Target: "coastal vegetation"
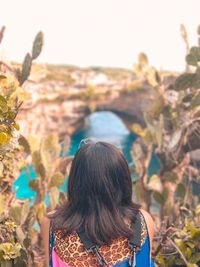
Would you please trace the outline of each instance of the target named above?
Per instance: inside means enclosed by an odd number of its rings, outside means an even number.
[[[18,119],[23,108],[31,102],[42,102],[45,107],[49,102],[60,103],[64,101],[83,101],[89,107],[88,114],[98,109],[98,103],[103,101],[110,95],[122,95],[128,97],[129,101],[133,101],[132,95],[149,92],[158,101],[152,101],[144,113],[142,123],[129,121],[129,129],[138,136],[132,147],[133,164],[129,167],[134,176],[133,184],[137,201],[147,210],[152,213],[156,222],[157,230],[153,252],[157,266],[179,266],[198,267],[200,262],[200,204],[199,193],[195,190],[199,185],[199,158],[195,157],[195,151],[200,148],[200,45],[188,48],[186,59],[187,66],[184,74],[161,72],[150,66],[147,56],[143,53],[139,54],[138,61],[134,66],[134,71],[95,68],[82,70],[73,66],[48,66],[33,65],[33,61],[39,56],[43,45],[43,35],[40,31],[36,36],[33,45],[32,52],[27,54],[22,65],[14,64],[0,63],[0,208],[0,267],[22,266],[42,266],[43,255],[41,249],[40,225],[44,215],[66,200],[65,196],[59,189],[67,176],[67,171],[71,158],[61,156],[66,155],[70,145],[70,139],[66,128],[65,138],[57,132],[50,132],[45,135],[32,136],[24,135],[20,129],[22,123]],[[26,171],[30,187],[35,193],[35,198],[30,200],[16,199],[13,185],[22,169]],[[153,155],[157,156],[160,166],[158,172],[149,177],[149,165]],[[42,83],[42,88],[33,98],[34,90],[38,83]],[[34,179],[30,177],[30,168],[34,168],[37,177]],[[47,86],[52,82],[49,91],[54,90],[50,98],[47,92]],[[182,33],[187,44],[187,35],[183,26]],[[4,31],[3,27],[0,33],[0,41]],[[200,28],[198,28],[198,37],[200,40]],[[54,87],[59,82],[59,89]],[[98,79],[93,77],[98,74]]]
[[[135,183],[137,198],[147,210],[151,210],[152,206],[156,204],[159,211],[160,222],[165,221],[165,230],[161,231],[160,240],[156,249],[155,255],[159,266],[181,266],[185,264],[187,266],[198,266],[200,254],[198,241],[200,236],[199,219],[199,192],[194,193],[194,188],[199,182],[199,163],[192,159],[192,152],[200,148],[200,137],[199,133],[200,127],[199,115],[200,101],[199,65],[200,55],[200,46],[195,46],[190,48],[189,53],[186,57],[187,67],[189,71],[182,74],[177,77],[174,83],[167,88],[164,84],[161,76],[158,71],[149,66],[147,57],[143,53],[139,57],[139,62],[136,66],[139,75],[150,85],[157,91],[159,101],[153,104],[149,110],[144,116],[146,123],[144,129],[138,124],[133,124],[132,129],[139,137],[133,146],[133,156],[135,164],[135,171],[139,174],[139,178]],[[153,154],[156,154],[159,161],[160,167],[158,174],[148,177],[149,164]],[[163,240],[166,240],[166,246],[162,247]],[[189,66],[194,66],[191,72]]]

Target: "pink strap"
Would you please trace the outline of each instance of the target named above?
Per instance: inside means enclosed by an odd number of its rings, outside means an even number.
[[[52,257],[53,267],[71,267],[71,266],[65,263],[61,260],[53,248],[52,255]]]
[[[71,266],[65,263],[61,260],[53,248],[52,255],[52,257],[53,267],[71,267]],[[108,267],[113,267],[111,265]]]

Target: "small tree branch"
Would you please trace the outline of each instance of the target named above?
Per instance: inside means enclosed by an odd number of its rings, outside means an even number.
[[[167,239],[172,245],[179,253],[181,257],[186,265],[187,267],[188,265],[188,263],[185,257],[179,248],[174,242],[171,238],[167,237]]]

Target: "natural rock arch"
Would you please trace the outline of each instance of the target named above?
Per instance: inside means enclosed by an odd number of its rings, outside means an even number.
[[[147,111],[152,103],[157,98],[155,93],[152,89],[144,88],[128,92],[119,91],[121,92],[112,91],[106,94],[103,98],[95,100],[91,99],[87,100],[82,100],[78,97],[70,99],[62,99],[50,101],[40,101],[31,106],[22,108],[22,109],[19,115],[19,119],[22,133],[25,135],[42,135],[51,132],[57,132],[61,138],[67,135],[72,135],[77,131],[84,127],[86,118],[94,111],[111,111],[121,118],[126,127],[130,130],[132,123],[137,122],[144,126],[144,120],[143,116],[145,111]]]

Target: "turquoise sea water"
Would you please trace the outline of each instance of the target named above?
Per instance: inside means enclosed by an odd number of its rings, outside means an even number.
[[[79,144],[82,139],[90,137],[94,137],[98,140],[110,142],[120,148],[123,152],[128,162],[131,163],[132,161],[130,151],[134,141],[136,140],[136,136],[134,134],[130,133],[121,120],[114,114],[110,112],[97,112],[89,116],[87,126],[72,136],[71,142],[71,146],[68,155],[74,155],[78,148]],[[16,181],[14,185],[15,191],[16,189],[16,194],[17,198],[23,198],[33,200],[35,196],[35,192],[29,189],[28,184],[30,179],[36,179],[36,174],[34,171],[33,167],[29,167],[31,168],[22,170],[20,177]],[[151,162],[149,171],[149,175],[157,172],[159,168],[158,159],[154,156]],[[61,188],[62,191],[66,190],[66,182]]]

